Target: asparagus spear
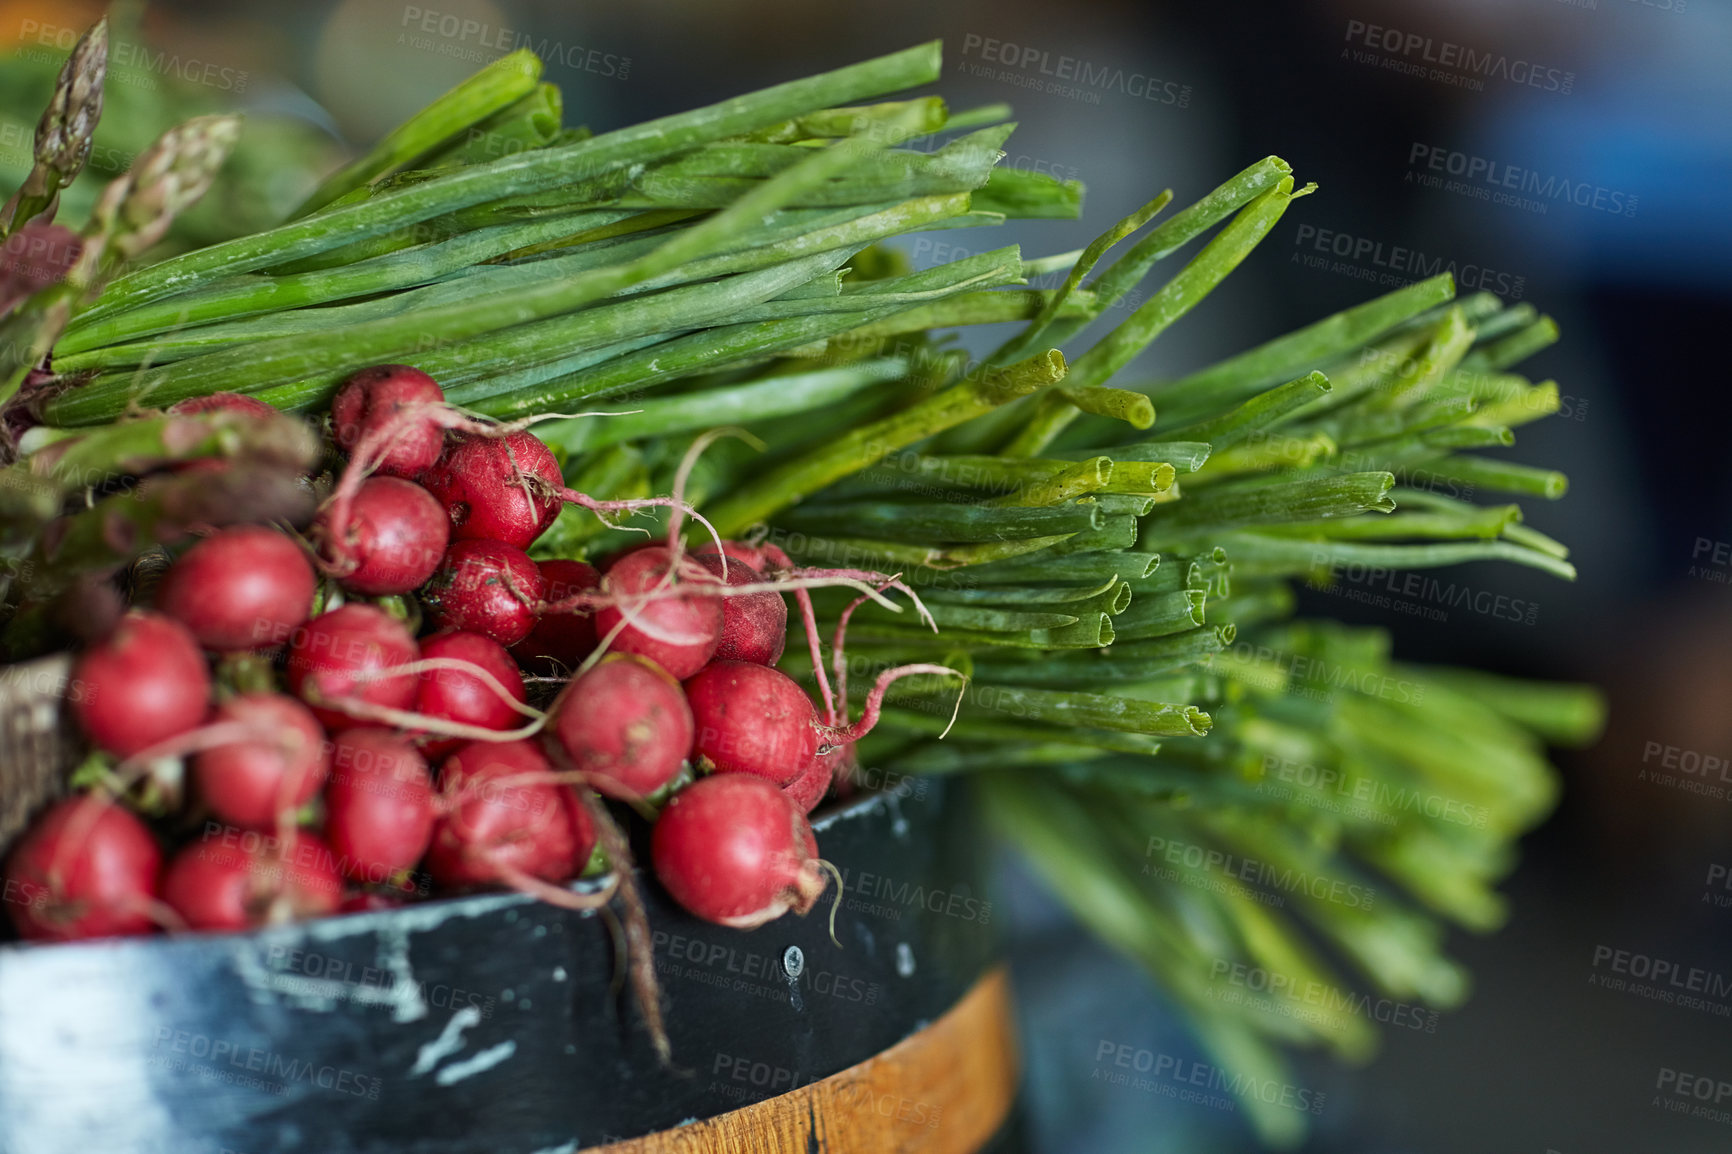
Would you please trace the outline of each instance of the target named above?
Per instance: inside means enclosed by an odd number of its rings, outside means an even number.
[[[52,219],[60,190],[70,185],[83,169],[91,151],[93,135],[101,115],[108,53],[107,20],[104,16],[81,37],[60,71],[52,97],[38,125],[34,141],[34,163],[22,186],[0,209],[0,238],[11,235],[34,218]]]
[[[235,116],[206,116],[169,129],[135,163],[131,170],[105,188],[83,233],[81,251],[62,281],[37,293],[0,321],[0,408],[13,399],[26,373],[45,358],[78,304],[98,291],[123,263],[135,258],[161,239],[175,218],[201,197],[238,138],[240,119]]]

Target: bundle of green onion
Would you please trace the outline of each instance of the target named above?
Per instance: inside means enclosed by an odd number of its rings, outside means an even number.
[[[804,564],[899,571],[932,609],[938,633],[871,604],[856,613],[839,675],[934,659],[971,674],[958,717],[953,682],[903,680],[861,758],[909,772],[971,773],[992,819],[1088,925],[1155,973],[1223,1063],[1256,1084],[1281,1077],[1277,1046],[1319,1044],[1356,1058],[1374,1041],[1355,981],[1391,998],[1447,1008],[1465,997],[1466,976],[1440,952],[1444,921],[1489,930],[1505,915],[1493,886],[1512,865],[1514,839],[1545,815],[1556,793],[1542,743],[1585,740],[1600,724],[1592,692],[1393,663],[1381,631],[1291,620],[1293,578],[1325,583],[1342,566],[1417,569],[1498,558],[1573,577],[1563,546],[1523,525],[1518,505],[1472,505],[1460,493],[1560,497],[1563,477],[1472,451],[1511,444],[1511,428],[1554,411],[1558,392],[1507,370],[1557,335],[1550,320],[1482,294],[1458,301],[1448,276],[1415,283],[1173,382],[1113,384],[1126,364],[1241,263],[1305,188],[1270,157],[1158,224],[1165,193],[1080,252],[1027,261],[1013,245],[916,272],[888,241],[915,232],[1080,214],[1078,186],[994,167],[1010,129],[999,106],[952,116],[937,97],[860,104],[940,77],[934,43],[601,136],[557,127],[558,99],[524,53],[500,59],[334,176],[284,225],[119,272],[111,260],[23,301],[2,324],[53,355],[51,377],[14,358],[0,393],[31,416],[25,451],[189,397],[238,390],[290,410],[318,411],[347,372],[383,361],[416,364],[474,413],[505,419],[605,410],[536,424],[573,486],[602,499],[664,494],[693,439],[721,425],[745,432],[705,453],[686,493],[725,535],[765,535]],[[544,556],[603,554],[631,538],[571,507],[536,547]],[[959,325],[1026,322],[997,353],[975,362],[940,335]],[[1265,1138],[1295,1140],[1304,1117],[1249,1091],[1242,1102]],[[144,212],[99,211],[84,237],[121,257]],[[1134,310],[1126,303],[1160,263],[1214,233]],[[196,151],[183,140],[157,166],[167,172]],[[1023,288],[1034,275],[1064,272],[1057,290]],[[846,600],[818,598],[832,621]]]

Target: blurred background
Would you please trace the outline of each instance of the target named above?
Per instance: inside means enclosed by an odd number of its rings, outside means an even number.
[[[200,208],[188,237],[227,235],[278,220],[311,182],[480,65],[520,45],[537,49],[565,94],[565,122],[603,130],[940,36],[946,44],[945,96],[955,109],[1008,100],[1021,122],[1004,163],[1086,183],[1084,222],[1019,222],[1003,231],[1031,256],[1073,249],[1165,187],[1184,204],[1261,155],[1279,154],[1320,191],[1296,206],[1246,264],[1132,368],[1152,380],[1173,376],[1445,267],[1462,286],[1536,304],[1565,334],[1523,371],[1560,382],[1562,412],[1521,431],[1516,458],[1568,472],[1572,491],[1528,520],[1575,549],[1576,584],[1515,567],[1466,566],[1455,580],[1539,606],[1530,624],[1454,607],[1440,621],[1374,608],[1322,590],[1303,595],[1308,613],[1388,626],[1403,657],[1602,684],[1611,699],[1611,727],[1595,748],[1559,755],[1566,800],[1527,843],[1505,930],[1453,943],[1476,977],[1476,996],[1429,1031],[1388,1028],[1382,1052],[1363,1069],[1302,1061],[1297,1080],[1326,1101],[1306,1150],[1383,1154],[1485,1150],[1567,1154],[1732,1151],[1732,1096],[1719,1100],[1723,1122],[1668,1111],[1665,1070],[1732,1085],[1732,563],[1732,396],[1724,334],[1732,330],[1732,5],[1720,0],[1327,0],[1207,4],[1010,0],[641,0],[621,5],[578,0],[347,0],[186,0],[119,7],[110,104],[91,167],[118,173],[156,130],[199,109],[241,106],[250,114],[233,193]],[[1237,1113],[1107,1085],[1093,1076],[1102,1043],[1196,1056],[1196,1048],[1141,973],[1091,943],[1045,894],[1006,867],[1027,1068],[1020,1141],[1038,1152],[1256,1150]],[[45,79],[104,6],[71,0],[0,3],[0,178],[22,176]],[[1701,974],[1703,1005],[1601,987],[1615,951]],[[958,256],[914,247],[917,265]]]

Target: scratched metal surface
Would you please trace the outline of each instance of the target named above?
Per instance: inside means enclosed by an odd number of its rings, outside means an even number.
[[[997,921],[982,889],[986,859],[959,791],[936,782],[902,783],[902,796],[878,795],[826,818],[818,827],[821,849],[849,878],[849,895],[836,919],[840,949],[827,937],[827,908],[744,933],[696,923],[648,886],[676,1071],[658,1068],[628,995],[609,996],[613,946],[601,920],[509,895],[474,896],[260,932],[44,947],[0,945],[0,1151],[4,1154],[268,1154],[274,1152],[429,1154],[560,1154],[740,1107],[847,1068],[902,1039],[951,1005],[994,956]]]

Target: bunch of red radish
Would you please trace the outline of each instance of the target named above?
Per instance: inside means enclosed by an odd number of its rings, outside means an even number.
[[[348,461],[306,538],[269,524],[230,527],[201,538],[166,571],[150,608],[135,608],[78,659],[68,699],[91,744],[107,755],[102,785],[50,807],[17,842],[4,868],[8,910],[25,938],[65,940],[176,929],[228,930],[397,903],[430,892],[508,886],[569,906],[595,906],[612,893],[582,894],[565,883],[604,865],[594,855],[600,838],[617,882],[630,854],[604,797],[652,819],[653,873],[679,903],[696,916],[742,929],[810,908],[827,885],[807,815],[845,772],[853,742],[871,727],[890,679],[943,667],[910,665],[881,676],[858,723],[849,723],[837,626],[834,696],[823,668],[807,587],[864,584],[870,597],[900,583],[879,573],[798,570],[776,548],[720,541],[689,553],[682,545],[680,497],[601,503],[565,487],[555,455],[524,428],[484,424],[448,405],[433,379],[407,366],[383,366],[352,376],[332,402],[330,435]],[[577,560],[533,560],[526,551],[570,502],[607,518],[657,504],[673,509],[667,538],[593,565]],[[778,668],[787,631],[786,589],[800,603],[824,710]],[[271,413],[250,398],[222,393],[189,406]],[[545,711],[530,705],[525,676],[536,687],[566,681]],[[180,804],[146,822],[136,811],[144,794]],[[404,618],[413,597],[428,628],[418,639]]]

